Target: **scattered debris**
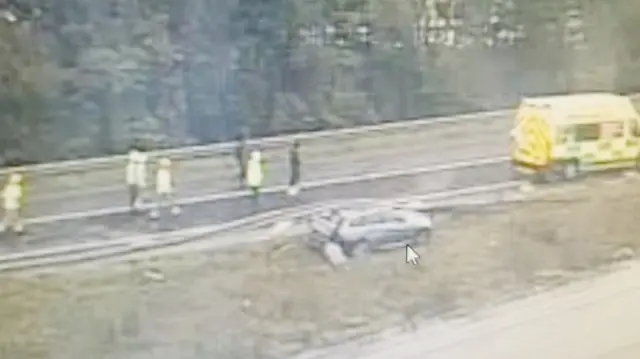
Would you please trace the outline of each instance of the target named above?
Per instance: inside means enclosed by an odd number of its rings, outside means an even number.
[[[323,249],[323,253],[326,259],[335,267],[346,263],[348,259],[342,249],[340,245],[332,242],[327,242]]]
[[[288,242],[280,242],[275,245],[269,250],[268,255],[268,259],[270,260],[274,260],[281,254],[294,247],[294,243]]]
[[[0,13],[0,17],[6,21],[10,23],[14,23],[17,21],[17,17],[11,12],[6,10],[1,12]]]
[[[572,273],[568,271],[559,269],[545,269],[547,270],[542,270],[535,273],[535,279],[537,282],[554,283],[562,282],[572,277]]]
[[[614,261],[618,262],[631,260],[635,257],[635,253],[634,250],[628,247],[624,247],[617,250],[613,253],[612,258]]]
[[[241,303],[242,309],[246,310],[252,307],[252,301],[250,299],[246,298],[244,298]]]
[[[519,188],[521,193],[531,193],[535,191],[535,187],[530,183],[523,183]]]
[[[148,269],[143,272],[143,276],[148,279],[152,281],[160,282],[164,282],[166,280],[166,276],[160,270],[156,269]]]
[[[279,222],[273,225],[270,230],[270,235],[273,236],[279,235],[286,231],[288,229],[293,225],[293,222],[289,221],[282,221],[284,222]]]

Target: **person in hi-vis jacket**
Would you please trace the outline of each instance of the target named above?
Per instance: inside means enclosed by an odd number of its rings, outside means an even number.
[[[133,148],[129,153],[129,157],[126,169],[126,180],[129,192],[129,204],[132,212],[140,210],[142,205],[147,185],[147,169],[148,155]]]
[[[261,152],[258,150],[253,150],[250,154],[249,159],[247,164],[246,183],[252,193],[252,198],[255,204],[257,204],[259,197],[264,177],[263,168],[263,160]]]
[[[24,191],[23,184],[23,176],[19,173],[15,172],[10,174],[8,181],[2,192],[2,196],[4,215],[1,230],[3,232],[8,230],[18,234],[22,234],[24,230],[21,214],[22,208]]]
[[[172,164],[169,158],[164,157],[159,160],[155,183],[156,187],[156,203],[155,207],[151,212],[151,218],[156,219],[160,218],[160,212],[170,208],[171,214],[176,215],[180,214],[180,208],[175,204],[174,200],[174,185],[175,185],[171,166]]]

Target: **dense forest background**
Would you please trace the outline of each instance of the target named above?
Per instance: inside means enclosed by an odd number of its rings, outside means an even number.
[[[121,152],[135,141],[152,148],[230,140],[246,127],[253,136],[358,125],[500,107],[514,103],[521,95],[590,90],[629,92],[640,87],[640,2],[625,0],[322,0],[1,0],[0,29],[0,164],[84,157]]]

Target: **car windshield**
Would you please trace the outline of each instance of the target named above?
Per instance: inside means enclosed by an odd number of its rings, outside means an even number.
[[[321,220],[336,224],[340,222],[344,217],[343,212],[342,214],[340,210],[331,210],[323,212],[317,215],[317,218],[321,219]]]

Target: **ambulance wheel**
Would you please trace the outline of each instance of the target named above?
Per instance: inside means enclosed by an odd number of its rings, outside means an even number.
[[[529,181],[534,184],[544,184],[549,182],[548,173],[545,171],[536,171],[536,172],[530,175],[529,177]]]
[[[512,180],[519,181],[517,180],[522,180],[527,176],[525,176],[520,172],[516,166],[512,165],[511,165],[510,169],[511,175]]]
[[[562,170],[562,178],[565,180],[572,180],[577,178],[580,174],[580,168],[579,163],[577,160],[574,160],[563,163],[561,170]]]

